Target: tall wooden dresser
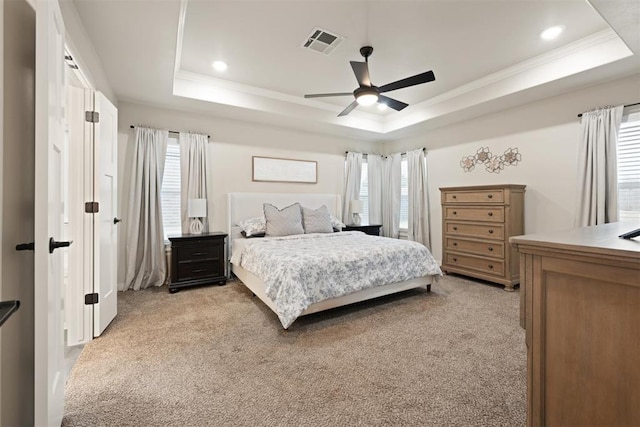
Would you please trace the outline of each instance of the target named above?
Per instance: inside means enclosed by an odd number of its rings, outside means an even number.
[[[516,252],[508,243],[509,237],[524,234],[524,197],[525,185],[489,185],[484,186],[440,188],[443,219],[443,253],[442,266],[443,270],[482,279],[504,285],[506,291],[513,291],[514,285],[519,284],[519,262]]]

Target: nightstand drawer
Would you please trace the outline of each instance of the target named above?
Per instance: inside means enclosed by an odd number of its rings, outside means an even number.
[[[179,253],[178,262],[191,261],[206,259],[219,258],[223,256],[224,252],[224,246],[222,241],[215,242],[211,241],[206,243],[206,245],[193,246],[191,245],[179,246],[176,248]]]
[[[499,260],[493,260],[480,257],[467,256],[455,253],[446,253],[446,264],[453,266],[480,271],[485,273],[494,274],[500,276],[504,275],[504,262]]]
[[[179,263],[178,266],[177,277],[179,281],[210,276],[219,276],[221,272],[218,266],[218,260],[207,260],[205,261],[190,261]]]
[[[495,190],[473,191],[447,191],[443,192],[443,198],[442,202],[450,204],[453,203],[504,203],[504,190],[500,189]]]
[[[504,222],[504,207],[455,207],[447,206],[445,209],[445,219],[454,220],[467,220],[476,221],[499,222]]]
[[[445,224],[446,235],[450,235],[463,236],[485,238],[499,240],[504,240],[504,226],[501,224],[476,224],[466,223],[448,222],[448,220]]]
[[[446,237],[446,247],[448,250],[469,253],[498,258],[504,258],[504,243],[500,242],[490,242],[476,241]]]

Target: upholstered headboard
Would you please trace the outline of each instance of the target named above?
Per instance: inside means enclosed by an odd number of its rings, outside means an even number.
[[[282,208],[297,202],[306,207],[315,209],[325,204],[332,215],[341,218],[341,196],[337,194],[292,193],[228,193],[228,231],[231,236],[231,228],[241,220],[263,215],[263,203],[270,203],[279,208]]]

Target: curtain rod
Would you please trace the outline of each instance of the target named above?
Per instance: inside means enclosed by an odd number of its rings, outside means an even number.
[[[423,147],[422,150],[425,151],[426,151],[426,148]],[[349,152],[350,151],[345,151],[345,154],[348,154]],[[405,153],[407,152],[403,153],[401,154],[407,154]],[[362,153],[365,154],[367,153]]]
[[[177,131],[170,130],[167,132],[172,133],[178,133],[178,134],[181,132]],[[135,126],[134,125],[130,125],[131,130],[132,129],[135,129]],[[210,135],[207,135],[207,138],[210,138]]]
[[[629,104],[622,106],[624,107],[628,107],[640,105],[640,102],[637,103]],[[581,113],[577,115],[578,118],[582,117],[584,113]]]

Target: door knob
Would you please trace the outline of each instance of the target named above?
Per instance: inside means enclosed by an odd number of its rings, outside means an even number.
[[[29,250],[33,251],[34,249],[34,242],[30,242],[28,243],[23,243],[16,245],[16,251],[22,251]]]
[[[118,218],[114,217],[113,219],[113,223],[116,224],[117,224],[122,221],[120,218]]]
[[[50,238],[49,245],[49,253],[53,253],[54,250],[58,248],[64,247],[68,247],[74,242],[72,241],[56,241],[52,238]]]

